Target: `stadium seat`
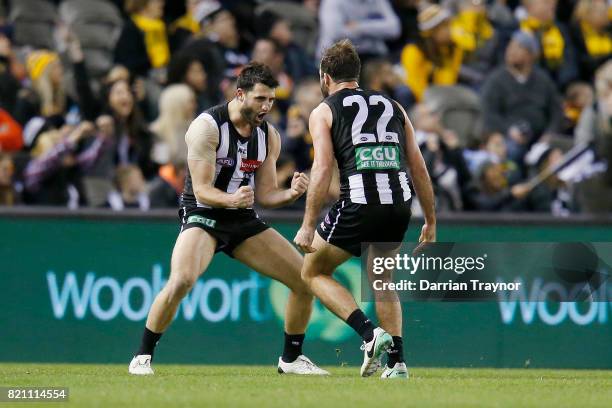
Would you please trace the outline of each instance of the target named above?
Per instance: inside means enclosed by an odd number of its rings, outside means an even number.
[[[79,39],[85,55],[86,66],[92,77],[98,78],[105,74],[113,65],[113,51],[122,27],[122,20],[120,12],[112,2],[104,0],[66,0],[59,6],[59,13],[61,18],[75,33]]]
[[[39,48],[54,49],[54,30],[58,17],[56,8],[53,3],[43,0],[20,0],[11,3],[9,17],[9,21],[14,27],[14,44],[17,46],[26,46],[34,48]]]
[[[479,96],[475,92],[468,88],[461,86],[431,86],[426,91],[424,97],[424,102],[435,106],[436,110],[441,113],[441,119],[443,126],[456,132],[459,138],[461,146],[465,147],[480,139],[482,130],[482,114]]]

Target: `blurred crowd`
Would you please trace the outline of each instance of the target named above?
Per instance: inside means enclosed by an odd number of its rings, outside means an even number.
[[[382,92],[397,100],[409,113],[433,183],[439,211],[529,211],[558,215],[612,212],[612,107],[612,1],[602,0],[452,0],[433,2],[414,0],[178,0],[0,0],[0,206],[31,205],[125,209],[175,208],[183,185],[186,162],[185,130],[199,112],[233,97],[236,78],[242,66],[252,59],[269,65],[279,82],[274,109],[267,119],[280,130],[283,148],[277,167],[279,183],[288,184],[294,171],[309,171],[313,148],[307,125],[310,112],[321,102],[317,59],[323,49],[337,40],[348,37],[356,46],[362,59],[361,86]]]

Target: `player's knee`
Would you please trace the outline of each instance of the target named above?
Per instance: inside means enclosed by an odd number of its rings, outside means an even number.
[[[182,300],[195,284],[196,278],[188,276],[177,276],[171,278],[168,282],[169,296],[171,300],[179,301]]]
[[[312,296],[312,294],[308,285],[308,283],[301,278],[293,282],[290,286],[291,291],[296,295],[301,297],[305,297]]]
[[[312,269],[307,267],[304,267],[301,271],[301,279],[305,286],[309,287],[311,284],[313,279],[316,275]]]

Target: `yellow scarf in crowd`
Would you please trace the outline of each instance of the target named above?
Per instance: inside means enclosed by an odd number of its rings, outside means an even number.
[[[161,19],[153,19],[139,15],[134,14],[131,17],[136,26],[144,33],[145,40],[145,44],[151,65],[155,68],[163,67],[169,62],[170,53],[165,25]]]
[[[197,34],[200,30],[200,25],[196,20],[191,13],[187,12],[187,13],[178,19],[173,22],[170,28],[170,32],[172,33],[176,32],[179,28],[192,32],[193,34]]]
[[[459,73],[463,59],[463,51],[458,45],[452,48],[443,53],[443,60],[440,65],[436,65],[426,57],[425,53],[415,44],[408,44],[404,48],[401,54],[401,62],[406,76],[405,81],[407,85],[411,90],[417,101],[421,100],[428,86],[433,85],[455,85],[458,80]]]
[[[473,52],[484,45],[494,34],[494,29],[487,19],[485,14],[469,10],[459,13],[453,20],[451,24],[451,34],[453,39],[457,45],[467,52]]]
[[[563,60],[563,53],[565,49],[565,41],[561,32],[554,22],[547,23],[543,23],[532,17],[528,17],[521,22],[521,29],[533,33],[535,36],[540,38],[540,45],[542,48],[542,53],[549,67],[559,66]]]
[[[588,23],[583,21],[581,24],[581,30],[587,50],[590,56],[596,57],[600,57],[608,55],[612,53],[612,39],[608,32],[599,33],[594,29]]]

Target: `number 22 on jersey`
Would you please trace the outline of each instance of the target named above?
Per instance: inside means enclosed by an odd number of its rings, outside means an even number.
[[[352,141],[354,146],[366,143],[394,143],[394,145],[361,146],[355,148],[357,170],[374,170],[399,169],[399,144],[398,133],[387,131],[387,126],[393,115],[393,108],[390,101],[381,95],[371,95],[369,98],[369,105],[374,106],[381,103],[385,106],[382,114],[379,118],[376,125],[376,135],[371,133],[362,133],[363,126],[367,120],[369,112],[368,105],[365,98],[361,95],[351,95],[343,98],[343,106],[348,107],[357,104],[358,110],[353,122],[351,131]]]

